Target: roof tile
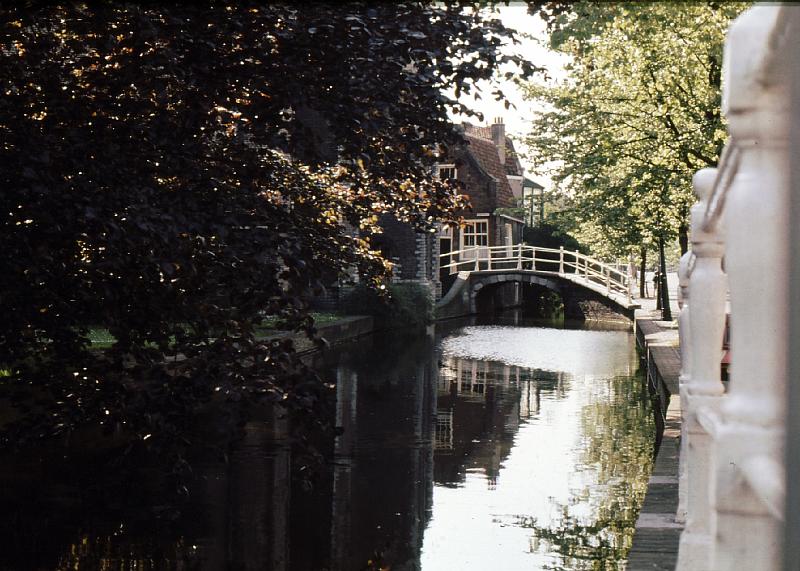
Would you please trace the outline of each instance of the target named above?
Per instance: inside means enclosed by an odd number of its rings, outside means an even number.
[[[484,171],[494,178],[497,182],[497,195],[495,207],[514,207],[514,202],[513,193],[508,182],[506,170],[505,166],[500,162],[498,151],[492,140],[477,136],[467,131],[464,138],[468,141],[467,151],[473,156]]]

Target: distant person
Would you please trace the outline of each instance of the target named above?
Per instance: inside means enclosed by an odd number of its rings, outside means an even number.
[[[661,279],[661,274],[659,270],[655,270],[653,278],[654,294],[657,303],[656,305],[656,309],[661,309],[661,297],[660,293]]]

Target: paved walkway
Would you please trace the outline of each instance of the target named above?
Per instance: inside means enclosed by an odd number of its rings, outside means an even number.
[[[680,420],[681,416],[678,383],[680,364],[677,323],[661,321],[660,311],[655,311],[655,300],[642,300],[642,309],[636,312],[636,328],[637,338],[648,365],[648,381],[658,394],[660,423],[663,427],[663,433],[656,446],[656,456],[645,499],[636,525],[636,529],[627,567],[628,571],[659,570],[674,570],[677,560],[679,540],[683,525],[674,520],[678,502],[678,466],[680,439]],[[678,311],[676,291],[677,276],[671,273],[668,277],[672,315],[677,318]]]

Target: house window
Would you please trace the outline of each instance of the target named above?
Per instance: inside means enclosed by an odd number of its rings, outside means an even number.
[[[465,361],[463,364],[468,366],[461,369],[460,382],[458,389],[459,394],[466,392],[471,392],[472,387],[473,369],[474,363]]]
[[[456,179],[457,175],[455,164],[438,164],[437,167],[437,175],[440,180],[449,180]]]
[[[483,246],[488,246],[488,221],[474,220],[467,220],[465,223],[461,233],[462,241],[462,249],[467,248]]]
[[[488,376],[485,368],[482,372],[481,370],[476,371],[475,381],[472,387],[472,392],[478,394],[484,394]],[[484,362],[484,367],[488,366]]]
[[[453,449],[453,411],[449,409],[437,409],[436,418],[434,448],[437,450],[449,450]]]

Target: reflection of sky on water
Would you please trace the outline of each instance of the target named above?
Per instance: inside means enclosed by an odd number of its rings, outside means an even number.
[[[480,467],[467,468],[464,480],[457,486],[436,484],[434,488],[432,517],[425,532],[421,557],[422,569],[428,571],[451,569],[465,570],[592,569],[591,561],[565,567],[550,545],[536,538],[530,524],[552,529],[563,523],[563,508],[567,505],[571,516],[586,524],[596,521],[599,506],[613,500],[631,503],[633,498],[616,498],[624,489],[620,478],[601,474],[597,463],[587,451],[592,435],[586,433],[588,428],[601,436],[625,438],[623,431],[610,426],[592,426],[599,421],[596,409],[619,398],[617,384],[641,382],[630,377],[636,369],[636,358],[630,332],[482,326],[465,328],[444,339],[442,347],[444,368],[453,368],[453,363],[478,360],[487,360],[500,378],[503,364],[521,367],[519,390],[523,395],[538,383],[541,400],[536,414],[520,418],[514,429],[513,442],[495,477],[490,480]],[[552,383],[542,382],[542,371],[562,372],[563,381],[557,389]],[[639,487],[646,484],[648,465],[638,471]]]
[[[632,333],[621,331],[602,331],[512,327],[508,326],[472,326],[461,329],[443,341],[443,354],[457,357],[501,362],[510,365],[543,370],[564,372],[573,375],[627,375],[632,373],[635,362],[632,357]]]

